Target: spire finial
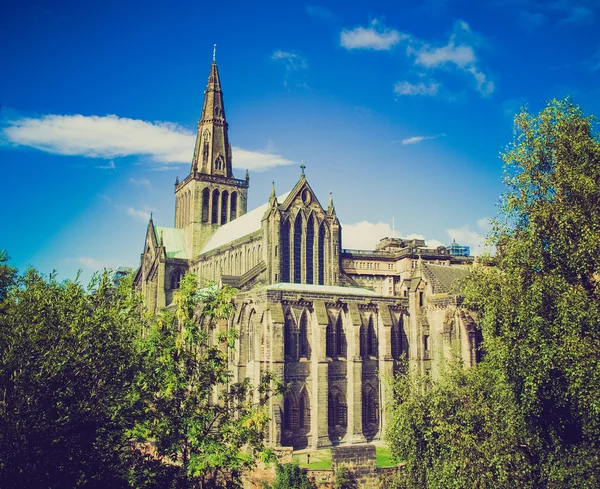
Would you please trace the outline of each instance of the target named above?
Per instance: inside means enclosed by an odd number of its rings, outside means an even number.
[[[154,219],[153,218],[153,213],[151,210],[150,216],[150,220]]]
[[[305,167],[304,163],[302,159],[300,167],[302,171],[302,175],[306,174],[305,173],[305,171],[306,165]]]
[[[275,190],[274,181],[272,181],[272,182],[271,199],[275,198]]]
[[[216,63],[216,46],[218,45],[214,44],[213,49],[213,63]]]

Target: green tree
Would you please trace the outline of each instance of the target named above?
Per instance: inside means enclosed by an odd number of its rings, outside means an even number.
[[[598,445],[600,429],[600,145],[593,116],[584,116],[580,108],[568,100],[553,100],[536,116],[523,111],[515,118],[516,139],[503,155],[506,166],[507,191],[502,201],[501,213],[496,222],[493,238],[500,248],[494,268],[477,268],[466,288],[468,304],[479,311],[488,363],[505,376],[518,403],[528,434],[527,452],[537,469],[538,487],[599,487],[600,453]]]
[[[188,273],[181,282],[179,292],[175,299],[175,311],[165,311],[148,332],[143,344],[145,363],[139,382],[145,404],[145,415],[136,432],[139,442],[150,440],[157,455],[168,467],[179,466],[181,486],[219,487],[238,484],[242,470],[253,466],[258,455],[267,452],[264,447],[265,429],[269,418],[265,404],[271,393],[270,385],[275,380],[266,372],[258,386],[252,386],[248,379],[233,383],[228,361],[237,337],[237,330],[220,328],[233,312],[232,297],[237,290],[225,286],[197,289],[197,276]],[[134,469],[133,478],[138,485],[145,475]]]
[[[399,400],[389,435],[394,453],[408,462],[401,487],[528,487],[577,488],[600,487],[600,177],[600,145],[593,117],[584,116],[580,108],[568,100],[553,100],[536,116],[524,110],[515,118],[515,138],[504,154],[506,190],[490,241],[499,249],[492,266],[476,266],[464,286],[465,306],[477,311],[483,336],[484,361],[468,372],[450,367],[428,390],[410,375],[400,380],[395,390]]]
[[[398,376],[393,386],[394,397],[397,403],[392,412],[392,421],[386,433],[392,452],[404,462],[396,488],[424,488],[439,489],[451,487],[464,488],[537,488],[531,477],[532,467],[527,456],[523,451],[522,423],[511,391],[498,373],[488,369],[486,363],[467,370],[459,362],[451,362],[445,365],[438,380],[431,386],[429,378],[413,374]]]
[[[307,470],[300,467],[298,461],[294,459],[293,463],[277,464],[275,468],[276,474],[276,478],[274,484],[272,485],[272,489],[315,489],[314,483],[308,479]]]
[[[53,276],[46,278],[31,269],[21,276],[5,264],[0,264],[0,294],[3,300],[0,310],[0,486],[4,488],[39,487],[125,487],[127,483],[128,428],[132,426],[131,418],[134,404],[134,382],[139,358],[135,344],[142,320],[138,310],[138,300],[131,290],[131,281],[126,281],[115,291],[108,273],[96,276],[87,290],[75,282],[57,282]]]

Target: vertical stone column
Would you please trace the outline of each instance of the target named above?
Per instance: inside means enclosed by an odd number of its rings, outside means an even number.
[[[356,303],[349,304],[349,314],[345,316],[344,327],[346,332],[347,346],[347,388],[348,422],[347,431],[344,441],[351,444],[356,443],[361,443],[366,441],[363,433],[362,420],[362,359],[360,355],[360,315]]]
[[[326,355],[326,331],[328,320],[327,312],[324,301],[315,301],[314,304],[312,343],[311,366],[312,383],[311,414],[311,441],[310,443],[313,448],[320,448],[330,446],[331,442],[329,438],[328,421],[328,401],[329,381],[328,374],[329,364]]]
[[[272,300],[268,299],[266,306],[268,309],[266,316],[265,321],[270,321],[271,327],[271,347],[269,363],[271,371],[275,378],[283,383],[285,376],[284,347],[283,335],[284,317],[282,304],[277,300]],[[281,446],[282,421],[280,414],[283,408],[283,396],[280,395],[270,397],[271,423],[269,432],[271,445],[276,446]]]
[[[378,438],[383,438],[388,419],[388,414],[385,407],[391,405],[392,399],[390,389],[387,384],[387,380],[393,378],[393,358],[391,352],[391,330],[393,323],[389,307],[383,303],[378,303],[377,327],[378,331],[378,358],[379,380],[379,405],[380,417]]]

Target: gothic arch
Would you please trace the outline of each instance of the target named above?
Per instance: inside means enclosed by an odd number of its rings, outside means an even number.
[[[295,338],[296,322],[291,311],[289,309],[284,317],[283,333],[284,353],[284,357],[291,360],[295,360],[296,354],[296,343]]]
[[[315,222],[312,212],[307,220],[306,227],[306,231],[305,235],[306,239],[306,247],[305,270],[306,284],[314,284],[314,240],[315,234],[314,230],[315,226]]]
[[[219,210],[219,191],[218,189],[214,189],[212,193],[212,216],[211,223],[214,224],[218,224]]]
[[[311,351],[310,340],[309,342],[310,334],[310,316],[309,311],[306,309],[302,311],[298,325],[298,346],[299,352],[298,357],[303,358],[310,359]]]
[[[256,332],[255,317],[256,315],[255,310],[251,310],[249,314],[248,322],[247,327],[247,358],[248,362],[256,360],[255,356],[256,350]]]
[[[310,404],[310,397],[308,393],[308,389],[304,386],[303,385],[298,396],[298,411],[299,415],[298,424],[298,428],[301,432],[305,433],[310,431],[311,422],[310,417],[311,413]]]
[[[293,242],[293,283],[301,283],[302,247],[302,238],[303,232],[302,228],[303,226],[302,213],[298,212],[294,221]]]
[[[379,417],[379,406],[378,389],[372,386],[370,382],[368,382],[363,386],[362,393],[362,424],[364,433],[372,435],[378,431]]]
[[[224,190],[221,195],[221,222],[220,220],[221,225],[227,223],[228,213],[228,202],[229,194],[227,190]]]
[[[181,279],[183,275],[183,271],[180,269],[175,269],[171,272],[170,279],[170,289],[178,289],[180,284]]]
[[[336,356],[341,357],[345,356],[347,348],[346,345],[346,336],[344,331],[342,315],[342,310],[340,310],[336,321],[335,336],[335,352]]]
[[[280,282],[285,283],[290,282],[290,223],[289,219],[285,219],[281,224],[280,233]]]
[[[232,192],[230,198],[230,219],[228,220],[233,221],[237,216],[237,199],[238,195],[237,192]]]
[[[210,191],[208,187],[205,187],[202,191],[202,214],[201,218],[202,222],[206,223],[209,219],[210,197]]]
[[[347,425],[347,407],[344,394],[336,385],[329,390],[328,407],[328,425],[331,431],[339,431],[340,427],[344,432]]]

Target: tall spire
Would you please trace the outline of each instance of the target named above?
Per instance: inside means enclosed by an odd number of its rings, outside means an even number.
[[[206,89],[204,93],[204,100],[201,117],[198,126],[198,130],[191,172],[218,175],[232,178],[231,147],[228,140],[228,125],[226,121],[222,89],[218,68],[216,62],[216,45],[213,46],[213,59],[210,69]]]

